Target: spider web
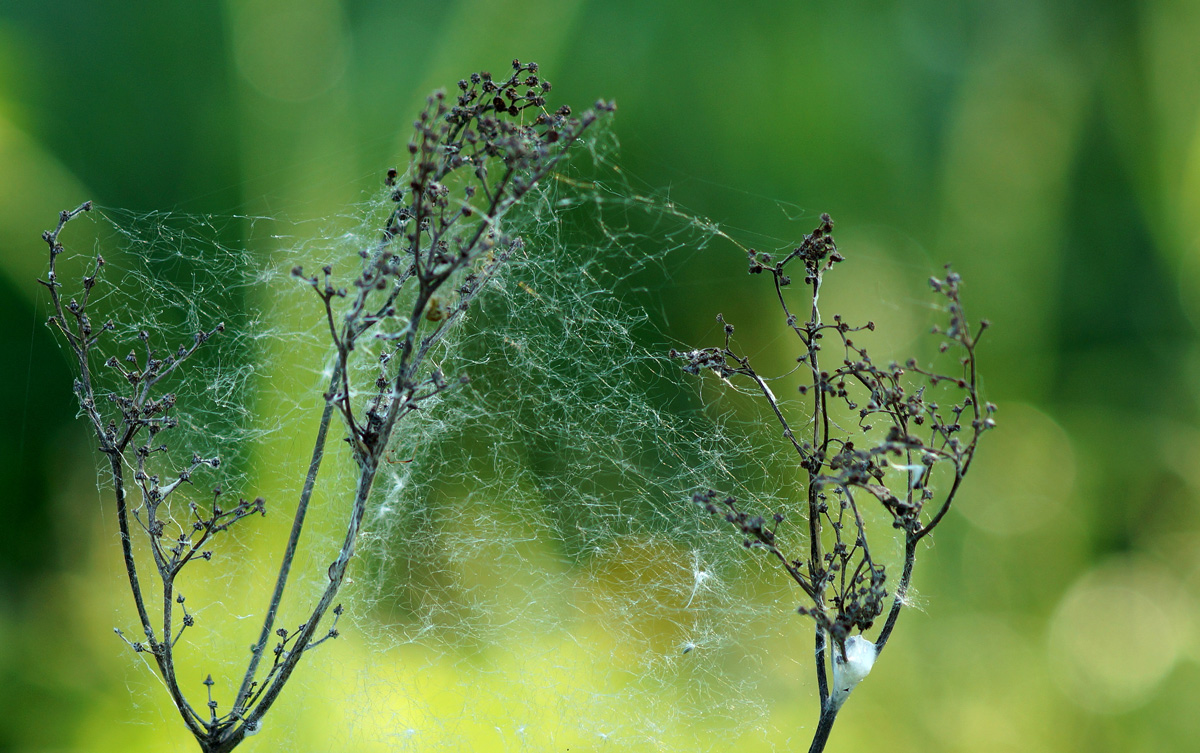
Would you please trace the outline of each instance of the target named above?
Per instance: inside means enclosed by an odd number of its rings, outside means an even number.
[[[657,316],[660,295],[713,244],[737,255],[739,244],[716,224],[683,211],[667,198],[634,190],[612,161],[614,137],[604,131],[504,221],[526,243],[437,350],[435,360],[448,375],[469,375],[469,386],[443,394],[400,427],[376,487],[343,600],[342,636],[307,656],[264,723],[263,737],[293,749],[413,750],[787,750],[807,743],[816,714],[811,622],[794,614],[801,597],[760,553],[743,549],[737,536],[690,502],[693,491],[710,487],[736,493],[762,511],[784,510],[803,495],[802,475],[759,403],[706,379],[698,383],[667,359],[667,349],[713,343],[674,343]],[[212,673],[214,698],[225,708],[236,689],[267,600],[305,470],[333,359],[319,300],[289,275],[294,264],[348,270],[374,241],[389,204],[384,193],[333,217],[301,221],[281,217],[205,216],[101,210],[93,227],[107,265],[98,305],[114,318],[113,355],[138,348],[138,331],[148,331],[151,347],[172,349],[221,320],[227,326],[172,378],[183,428],[160,463],[179,468],[193,452],[222,457],[221,468],[196,481],[188,501],[208,503],[217,484],[230,496],[266,497],[269,512],[214,542],[214,560],[189,566],[180,587],[198,624],[182,637],[179,662],[185,691],[202,706],[200,678]],[[280,624],[291,629],[308,614],[342,535],[357,473],[338,431],[332,437]],[[147,723],[179,726],[176,715],[158,699]],[[135,623],[125,597],[113,618],[126,630]],[[801,542],[799,517],[785,521],[780,536]],[[162,690],[133,680],[139,704]],[[113,548],[112,594],[125,589]],[[179,526],[191,524],[185,502],[172,508]]]

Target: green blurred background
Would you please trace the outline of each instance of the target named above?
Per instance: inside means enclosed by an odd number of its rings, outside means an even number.
[[[1200,738],[1200,348],[1200,2],[772,2],[527,0],[523,2],[311,1],[56,3],[10,0],[0,7],[0,390],[0,637],[0,750],[187,750],[154,682],[111,636],[116,552],[83,426],[74,420],[67,360],[43,324],[47,302],[33,281],[45,261],[39,234],[83,198],[130,210],[316,217],[343,211],[398,161],[413,116],[426,93],[478,69],[504,70],[512,57],[538,61],[558,101],[582,108],[599,96],[616,100],[621,167],[696,214],[775,238],[797,238],[821,211],[833,214],[845,254],[897,265],[903,274],[850,307],[869,313],[876,296],[899,316],[923,294],[912,282],[952,261],[967,281],[969,308],[995,324],[983,356],[987,396],[1000,405],[1000,430],[990,438],[957,513],[943,525],[917,573],[922,610],[905,617],[884,659],[839,719],[830,750],[963,751],[1188,751]],[[662,295],[672,337],[701,346],[712,329],[708,302],[724,281],[708,264],[744,267],[734,248],[714,246],[689,267],[687,286]],[[399,713],[378,697],[372,709],[340,710],[331,690],[327,723],[291,742],[301,749],[340,749],[348,726]],[[805,678],[768,702],[795,710],[798,726],[816,720],[809,668],[797,661]],[[746,749],[798,749],[803,728],[790,741],[746,742]],[[524,749],[515,743],[463,743],[462,749]],[[267,733],[244,749],[274,750]],[[783,614],[781,631],[807,629]]]

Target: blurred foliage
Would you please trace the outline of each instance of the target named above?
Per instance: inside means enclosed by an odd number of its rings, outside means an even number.
[[[317,217],[344,209],[399,159],[413,115],[426,93],[474,69],[501,68],[513,57],[538,61],[561,99],[582,108],[598,95],[617,100],[620,163],[632,182],[771,248],[795,240],[821,211],[833,214],[846,256],[863,261],[886,309],[903,318],[923,304],[917,282],[950,259],[966,279],[969,311],[992,319],[994,336],[982,354],[988,397],[1001,406],[996,447],[985,447],[954,520],[943,526],[918,575],[919,607],[902,622],[890,652],[842,715],[831,749],[865,749],[884,735],[894,751],[1190,751],[1200,735],[1193,709],[1200,700],[1200,348],[1200,3],[1190,0],[1136,2],[860,0],[846,2],[565,0],[148,2],[98,3],[11,0],[0,7],[0,270],[5,430],[0,435],[0,706],[0,750],[162,749],[153,719],[175,723],[152,699],[158,688],[106,632],[118,599],[111,515],[99,510],[83,428],[73,422],[66,365],[41,326],[46,304],[33,280],[45,262],[38,234],[83,199],[134,210]],[[682,344],[711,345],[715,301],[740,325],[766,312],[738,254],[715,246],[680,272],[657,306],[665,330]],[[830,293],[846,310],[873,311],[871,304]],[[110,723],[135,717],[147,727]]]

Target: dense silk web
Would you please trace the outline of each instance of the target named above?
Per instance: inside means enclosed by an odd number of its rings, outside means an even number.
[[[344,601],[341,636],[301,669],[284,707],[322,714],[326,739],[356,750],[731,750],[788,750],[800,745],[812,720],[797,706],[813,695],[811,623],[794,612],[800,599],[759,552],[742,548],[724,526],[690,501],[697,489],[726,488],[763,511],[789,511],[779,536],[802,542],[803,524],[791,503],[803,495],[794,461],[763,408],[726,390],[703,396],[666,355],[672,339],[652,310],[679,270],[715,243],[736,255],[745,250],[715,223],[690,215],[665,198],[634,190],[615,167],[611,132],[600,132],[569,164],[504,218],[505,232],[523,237],[524,245],[439,346],[434,360],[449,377],[467,376],[470,384],[438,396],[399,429],[376,487]],[[95,215],[96,246],[107,260],[101,305],[115,322],[114,341],[135,349],[144,330],[153,348],[171,349],[223,321],[226,328],[172,379],[187,440],[175,437],[168,461],[179,465],[194,452],[223,461],[190,489],[191,500],[211,500],[211,491],[266,499],[269,516],[222,542],[206,570],[190,574],[188,605],[198,616],[189,666],[214,678],[227,697],[266,598],[304,469],[332,360],[322,308],[313,291],[290,276],[291,267],[349,269],[376,237],[389,208],[385,192],[337,216],[315,219],[139,213],[103,208]],[[355,478],[348,451],[335,442],[319,481],[316,519],[306,536],[281,624],[296,622],[317,591],[337,541]],[[304,751],[315,733],[305,723],[289,727],[280,716],[265,721],[277,744]],[[94,257],[75,247],[80,265]],[[173,511],[186,524],[183,499]],[[114,618],[129,627],[123,606]]]

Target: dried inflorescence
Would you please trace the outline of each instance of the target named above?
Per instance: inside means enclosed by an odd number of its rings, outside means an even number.
[[[195,333],[191,343],[165,351],[148,325],[135,337],[141,343],[122,357],[129,345],[117,341],[113,322],[94,328],[88,314],[89,300],[105,261],[98,255],[78,297],[63,302],[56,264],[64,249],[57,239],[68,222],[92,208],[90,202],[60,216],[57,228],[43,235],[51,251],[46,285],[52,301],[51,326],[62,334],[79,371],[74,391],[99,440],[114,488],[126,571],[145,640],[126,641],[134,651],[151,653],[175,706],[205,752],[229,751],[261,728],[262,720],[305,652],[336,636],[341,606],[332,607],[355,546],[375,477],[398,423],[437,395],[467,380],[450,379],[431,363],[431,352],[522,243],[521,238],[504,232],[503,218],[547,177],[589,126],[615,106],[602,101],[576,118],[565,105],[552,113],[544,108],[551,85],[539,77],[537,64],[513,61],[511,74],[501,81],[479,72],[460,82],[453,105],[442,91],[430,96],[415,124],[408,171],[388,170],[386,182],[392,206],[375,242],[360,251],[347,287],[337,286],[332,263],[316,277],[295,266],[292,274],[313,288],[321,301],[335,356],[311,460],[280,569],[244,678],[227,712],[219,715],[209,675],[203,711],[190,704],[175,676],[174,649],[183,632],[197,621],[174,586],[180,570],[195,558],[212,559],[211,538],[253,514],[266,514],[262,498],[222,508],[218,488],[207,503],[187,502],[188,515],[166,515],[169,499],[203,469],[218,469],[220,459],[194,454],[184,468],[169,469],[168,437],[179,424],[177,397],[161,391],[164,378],[188,379],[181,367],[209,340],[224,331],[223,323]],[[354,490],[344,490],[348,505],[345,536],[325,574],[328,582],[308,617],[292,632],[275,625],[335,413],[342,417],[359,474]],[[161,610],[152,607],[134,552],[131,519],[145,532],[161,591]],[[106,368],[118,377],[116,389],[99,388],[96,368]],[[260,674],[259,665],[273,640],[273,662]],[[140,503],[129,502],[129,479],[142,495]]]
[[[440,371],[419,372],[428,354],[510,256],[522,247],[523,239],[503,233],[500,219],[553,169],[569,148],[602,112],[613,111],[614,105],[602,101],[576,119],[565,105],[552,114],[543,109],[550,84],[537,77],[538,64],[513,61],[513,74],[499,83],[486,71],[460,81],[456,104],[448,105],[444,91],[431,95],[414,125],[415,136],[408,146],[413,162],[405,177],[393,168],[386,176],[394,206],[377,247],[359,251],[365,263],[348,288],[334,286],[332,267],[324,266],[320,277],[308,275],[297,265],[292,274],[311,285],[323,302],[331,337],[338,352],[334,390],[326,396],[338,407],[351,432],[352,444],[360,464],[370,455],[377,456],[396,420],[451,385]],[[378,353],[379,369],[371,396],[360,416],[353,405],[348,361],[360,338],[369,332],[390,344]],[[527,123],[513,120],[532,108],[538,113]],[[346,310],[335,311],[337,299],[347,299]]]
[[[853,662],[846,650],[852,640],[859,666],[870,666],[889,638],[906,597],[919,542],[944,519],[969,468],[982,435],[995,426],[993,404],[981,402],[976,356],[979,336],[989,326],[985,319],[973,328],[963,311],[958,273],[930,279],[932,290],[943,299],[950,323],[933,331],[943,337],[939,352],[958,351],[956,374],[921,367],[916,360],[879,367],[855,340],[860,332],[876,330],[873,321],[854,328],[836,315],[829,322],[822,318],[818,303],[824,274],[844,259],[832,238],[832,220],[823,214],[820,225],[793,250],[775,262],[769,254],[749,250],[749,273],[771,275],[777,301],[800,352],[795,360],[806,377],[797,390],[807,404],[800,416],[792,416],[791,402],[778,399],[763,376],[733,346],[734,327],[717,316],[724,329],[724,345],[685,352],[671,351],[690,375],[710,371],[724,380],[746,379],[753,383],[770,407],[807,478],[806,502],[794,517],[806,519],[808,551],[797,558],[779,549],[776,529],[788,516],[777,511],[769,519],[743,511],[737,500],[710,489],[694,495],[693,502],[739,529],[745,546],[764,549],[779,562],[809,598],[798,610],[816,621],[817,674],[823,714],[811,750],[822,750],[834,719],[850,688],[835,687],[831,695],[825,661],[828,648],[836,681]],[[872,552],[863,505],[878,504],[889,514],[904,543],[904,567],[891,593],[885,567]],[[788,268],[797,261],[803,264],[807,314],[803,321],[792,309],[785,291],[792,282]],[[872,628],[886,610],[887,616],[867,661],[861,633]],[[949,405],[936,403],[928,393],[948,394]],[[847,417],[858,423],[851,429],[841,429]],[[803,437],[793,430],[793,424],[806,427]],[[944,489],[930,479],[944,480]]]

